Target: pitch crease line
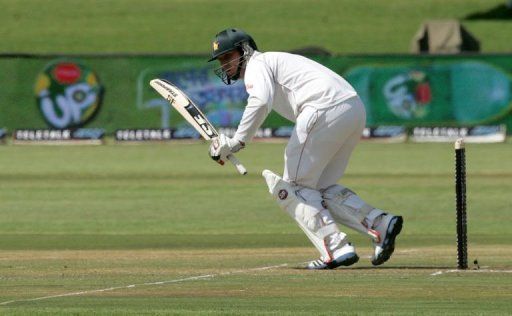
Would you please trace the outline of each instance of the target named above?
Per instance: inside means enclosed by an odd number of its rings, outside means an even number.
[[[105,292],[117,290],[122,289],[129,289],[137,287],[149,286],[167,284],[178,283],[182,282],[198,280],[203,279],[210,279],[218,276],[222,276],[238,274],[245,273],[253,271],[260,271],[273,269],[288,266],[288,264],[284,264],[254,268],[242,270],[238,270],[229,272],[225,272],[214,274],[209,274],[176,279],[165,281],[149,282],[122,286],[112,287],[102,289],[88,290],[66,293],[55,295],[46,296],[26,299],[12,300],[8,301],[0,302],[0,306],[4,306],[12,303],[23,302],[27,302],[43,300],[62,297],[66,297],[83,295],[88,294]]]
[[[429,274],[432,276],[436,276],[444,274],[453,273],[512,273],[512,270],[499,270],[487,269],[467,270],[452,269],[452,270],[439,271]]]

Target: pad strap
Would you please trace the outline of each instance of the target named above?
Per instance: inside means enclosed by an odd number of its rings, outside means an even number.
[[[364,222],[366,225],[367,223],[368,228],[372,228],[374,222],[376,218],[386,213],[379,209],[374,209],[365,217]]]
[[[339,230],[336,224],[334,223],[333,223],[322,227],[316,231],[316,233],[318,237],[323,239],[330,235],[334,234],[335,233],[339,233]]]

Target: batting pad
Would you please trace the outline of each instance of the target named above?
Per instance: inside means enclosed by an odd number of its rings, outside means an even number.
[[[375,208],[363,201],[361,198],[348,188],[336,184],[331,186],[324,190],[322,190],[322,196],[328,209],[337,222],[355,230],[361,234],[369,236],[372,240],[378,242],[379,240],[379,234],[375,230],[371,229],[374,218],[384,213],[382,211]]]
[[[329,211],[322,206],[322,198],[320,192],[315,190],[291,184],[285,181],[279,176],[268,170],[264,170],[262,174],[266,181],[270,193],[277,202],[279,206],[291,216],[305,233],[320,253],[325,262],[333,259],[332,255],[334,251],[338,249],[346,243],[346,235],[342,232],[340,232]]]

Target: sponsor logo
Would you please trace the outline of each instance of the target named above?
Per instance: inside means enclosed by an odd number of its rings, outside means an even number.
[[[103,129],[91,129],[83,128],[74,130],[68,129],[29,129],[15,130],[13,134],[13,139],[17,141],[29,141],[33,142],[42,141],[66,141],[71,140],[75,141],[96,140],[100,140],[104,138],[105,133]]]
[[[168,129],[123,129],[119,130],[116,130],[115,135],[115,140],[118,141],[160,141],[169,140],[173,138],[172,130]]]
[[[104,89],[100,83],[97,75],[89,68],[76,62],[58,60],[49,63],[37,77],[35,85],[35,93],[38,107],[45,120],[50,127],[60,129],[81,127],[91,121],[99,111],[101,105]]]
[[[494,126],[485,126],[463,127],[417,127],[413,129],[409,139],[414,142],[452,142],[462,137],[463,137],[465,142],[472,143],[481,143],[504,142],[506,139],[506,125],[496,125]]]
[[[367,139],[374,139],[391,140],[391,138],[402,138],[405,142],[406,136],[406,131],[405,127],[401,126],[376,126],[378,127],[365,128],[362,134],[362,138]]]
[[[170,105],[174,105],[175,103],[175,97],[174,99],[172,95],[168,95],[166,99],[172,104]]]
[[[81,75],[81,69],[76,64],[63,62],[53,69],[52,74],[54,79],[60,84],[72,84],[76,83],[79,79]]]
[[[164,83],[160,81],[157,81],[157,84],[166,90],[169,94],[166,99],[172,104],[174,104],[176,98],[178,97],[178,93],[175,91],[170,83],[164,80],[162,80],[166,82]]]
[[[278,196],[280,200],[285,200],[287,198],[288,194],[287,190],[283,189],[282,189],[278,192]]]
[[[195,115],[197,116],[193,116],[194,120],[199,124],[202,129],[207,135],[211,137],[216,136],[211,127],[208,123],[204,118],[204,117],[200,115]]]
[[[383,93],[388,106],[392,113],[401,118],[406,119],[412,119],[421,118],[427,115],[429,110],[428,106],[432,100],[432,93],[429,79],[425,72],[415,70],[407,73],[398,74],[387,81],[383,88]]]
[[[200,113],[198,108],[196,107],[191,103],[185,107],[185,108],[194,120],[201,128],[210,138],[217,136],[217,135],[214,131],[213,127],[205,117]]]

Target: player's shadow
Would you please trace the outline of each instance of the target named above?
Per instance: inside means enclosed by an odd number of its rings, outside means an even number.
[[[465,20],[512,20],[512,3],[508,5],[504,4],[498,5],[486,11],[477,12],[471,13],[462,18]]]
[[[456,267],[454,266],[363,266],[359,267],[340,267],[333,270],[384,270],[437,270],[441,270],[456,269]],[[305,267],[293,267],[292,269],[304,270],[308,270],[307,267],[303,266]]]
[[[403,270],[423,270],[444,269],[454,269],[457,267],[449,266],[364,266],[360,267],[355,267],[349,268],[347,269],[362,270],[370,270],[383,269],[387,269],[396,270],[394,269]]]

